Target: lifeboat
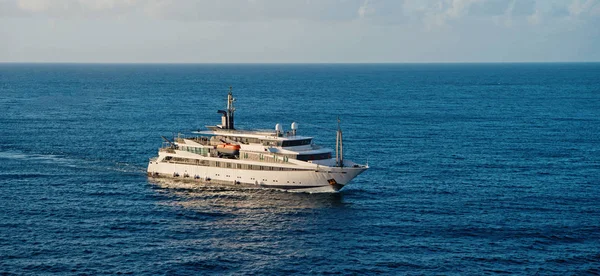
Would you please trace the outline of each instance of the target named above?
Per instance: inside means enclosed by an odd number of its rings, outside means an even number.
[[[239,155],[240,147],[240,145],[232,144],[220,144],[216,146],[217,151],[221,154],[228,155]]]

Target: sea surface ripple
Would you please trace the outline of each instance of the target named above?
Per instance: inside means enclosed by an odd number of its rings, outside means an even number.
[[[255,64],[201,65],[51,64],[0,64],[0,274],[274,274],[515,274],[598,275],[600,271],[600,70],[599,63],[560,63],[552,64],[349,64],[267,65]],[[346,159],[372,166],[338,194],[308,194],[148,179],[144,173],[148,158],[155,156],[164,136],[183,134],[220,122],[216,109],[222,109],[230,85],[237,99],[236,126],[243,128],[273,128],[277,122],[288,128],[292,121],[298,122],[300,134],[315,136],[315,142],[334,148],[337,115],[342,121]]]

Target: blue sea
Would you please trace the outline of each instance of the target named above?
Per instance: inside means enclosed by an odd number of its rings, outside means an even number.
[[[0,274],[167,274],[171,275],[236,274],[275,275],[304,274],[437,274],[480,275],[485,274],[600,275],[600,63],[496,64],[35,64],[4,64],[0,66]],[[144,171],[149,158],[156,156],[164,136],[185,135],[221,121],[216,109],[223,109],[230,85],[237,100],[236,128],[273,129],[278,122],[288,129],[293,120],[299,124],[298,134],[314,136],[316,143],[334,148],[338,115],[344,132],[344,151],[346,160],[369,164],[371,168],[338,193],[309,194],[148,179]]]

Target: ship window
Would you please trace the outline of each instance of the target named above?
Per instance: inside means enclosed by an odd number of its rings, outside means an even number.
[[[300,140],[287,140],[282,142],[282,147],[289,147],[296,146],[307,145],[311,144],[311,139],[302,139]]]
[[[297,156],[297,160],[306,161],[313,160],[317,160],[330,159],[331,157],[331,153],[321,153],[321,154],[303,155],[299,155]]]
[[[269,140],[263,140],[262,143],[264,146],[278,146],[278,142],[277,141]]]

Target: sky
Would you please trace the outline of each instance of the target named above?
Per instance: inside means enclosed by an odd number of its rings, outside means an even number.
[[[368,63],[461,62],[600,62],[600,0],[0,0],[0,62],[70,62],[93,63]]]

